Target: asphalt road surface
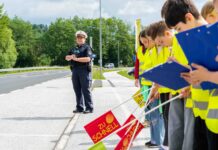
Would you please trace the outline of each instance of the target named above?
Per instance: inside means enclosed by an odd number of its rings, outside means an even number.
[[[30,86],[47,81],[49,80],[61,78],[68,76],[72,75],[71,74],[70,70],[49,70],[45,71],[40,71],[23,73],[6,75],[2,76],[0,76],[0,94],[8,93],[15,90],[24,88]]]

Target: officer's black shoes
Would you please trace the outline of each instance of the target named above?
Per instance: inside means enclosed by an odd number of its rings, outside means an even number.
[[[92,113],[93,113],[93,110],[86,110],[82,112],[85,114]]]
[[[73,110],[73,113],[83,113],[83,110],[81,110],[75,109],[77,110]]]
[[[75,109],[77,110],[73,110],[73,113],[85,113],[83,114],[93,113],[93,109],[89,109],[85,110],[86,111]]]

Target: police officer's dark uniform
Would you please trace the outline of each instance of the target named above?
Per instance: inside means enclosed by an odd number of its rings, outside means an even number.
[[[91,93],[91,85],[92,81],[91,68],[91,62],[85,63],[74,61],[72,59],[71,63],[72,79],[73,87],[75,92],[77,104],[76,106],[76,110],[74,110],[74,113],[81,112],[88,113],[92,113],[93,111],[93,105]],[[84,57],[90,57],[91,59],[92,51],[91,47],[87,44],[82,44],[84,45],[78,45],[74,48],[70,50],[69,55],[76,55],[77,58]],[[85,106],[86,108],[84,112],[84,106],[83,99],[84,98]]]

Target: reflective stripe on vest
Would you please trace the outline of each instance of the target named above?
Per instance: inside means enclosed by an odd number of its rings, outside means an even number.
[[[216,90],[212,92],[212,96],[214,97],[218,96],[218,89],[216,89]]]
[[[214,90],[213,90],[210,98],[209,101],[208,111],[207,116],[205,120],[205,122],[207,126],[208,129],[212,132],[218,134],[218,89]]]
[[[193,99],[194,105],[195,107],[200,109],[201,110],[207,110],[208,106],[208,102],[201,102],[194,100]]]
[[[208,113],[207,118],[212,119],[218,119],[218,109],[210,109]]]
[[[201,90],[203,89],[199,86],[193,86],[191,90],[191,93],[192,97],[191,97],[193,100],[193,109],[194,115],[195,117],[199,116],[202,118],[200,119],[205,119],[207,115],[208,106],[208,102],[210,97],[210,91],[208,90]]]

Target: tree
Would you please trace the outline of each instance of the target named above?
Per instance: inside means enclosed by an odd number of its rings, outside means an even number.
[[[34,34],[34,31],[32,27],[32,24],[21,19],[22,18],[14,17],[10,22],[10,28],[12,29],[13,33],[13,38],[15,39],[16,43],[16,47],[18,54],[18,58],[15,66],[18,67],[22,67],[35,66],[37,63],[37,56],[38,58],[37,52],[35,48],[37,36],[37,34]]]
[[[134,50],[134,35],[131,34],[131,29],[130,25],[127,24],[121,20],[114,17],[106,19],[102,18],[102,45],[103,63],[113,62],[113,63],[117,65],[118,48],[118,44],[119,42],[120,56],[120,60],[122,60],[124,65],[128,65],[128,66],[132,65],[132,57]],[[99,54],[99,19],[86,19],[82,18],[82,19],[76,16],[72,20],[77,30],[83,30],[88,33],[88,37],[93,37],[93,43],[94,53],[97,54],[97,58],[95,60],[95,64],[97,64],[100,57]]]
[[[93,45],[94,53],[98,56],[93,63],[98,64],[99,57],[99,19],[90,19],[80,18],[76,16],[71,19],[67,19],[59,18],[48,26],[41,24],[38,25],[25,21],[20,18],[16,17],[11,20],[9,25],[13,32],[13,38],[16,42],[16,47],[18,54],[18,56],[15,67],[39,66],[44,65],[67,65],[67,61],[64,59],[69,50],[76,45],[75,40],[75,32],[78,30],[84,30],[88,35],[87,43],[89,43],[90,37],[94,38],[93,39]],[[123,65],[128,66],[132,65],[132,56],[134,52],[134,37],[131,30],[131,26],[127,24],[123,21],[114,17],[106,19],[104,17],[102,20],[102,45],[103,63],[113,63],[116,65],[118,64],[117,60],[118,54],[118,42],[119,44],[119,51],[120,59]],[[4,16],[0,23],[6,27],[8,26],[8,18]],[[6,35],[10,37],[10,29],[4,29],[3,33],[0,36]],[[7,40],[11,42],[13,48],[13,41]],[[7,57],[4,55],[5,59]]]
[[[66,65],[67,63],[64,58],[68,54],[68,50],[73,47],[75,46],[75,33],[76,31],[73,25],[72,20],[59,18],[53,24],[52,22],[50,26],[44,37],[44,41],[43,45],[45,52],[51,59],[51,64],[54,65]]]
[[[9,18],[4,14],[3,9],[3,5],[0,5],[0,39],[0,68],[9,68],[13,67],[16,61],[17,57],[17,52],[15,47],[15,43],[13,39],[12,38],[12,32],[8,27],[9,22]]]
[[[43,46],[46,41],[44,37],[46,33],[47,31],[48,33],[48,26],[46,25],[40,24],[38,25],[34,24],[33,26],[32,24],[34,39],[35,37],[35,42],[34,46],[35,56],[37,56],[36,60],[36,64],[34,65],[39,66],[47,66],[51,65],[51,59],[46,53]]]

